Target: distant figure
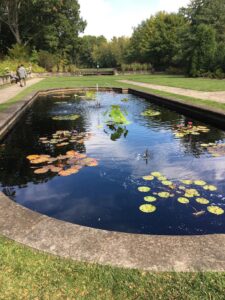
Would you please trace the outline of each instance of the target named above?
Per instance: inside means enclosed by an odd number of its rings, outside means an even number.
[[[22,65],[20,65],[17,70],[17,74],[19,78],[20,84],[21,87],[26,86],[26,81],[27,73],[25,67]]]
[[[16,83],[16,85],[19,81],[19,77],[15,74],[16,73],[10,72],[10,80],[11,84]]]

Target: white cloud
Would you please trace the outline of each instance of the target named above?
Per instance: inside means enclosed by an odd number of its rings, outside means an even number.
[[[84,34],[97,35],[103,35],[110,39],[114,36],[123,36],[121,35],[130,36],[132,33],[133,27],[136,27],[139,23],[152,15],[158,11],[162,10],[170,12],[177,11],[181,7],[186,5],[190,0],[166,0],[150,1],[150,5],[144,5],[140,1],[140,5],[136,3],[128,2],[121,2],[120,9],[118,9],[118,4],[119,3],[115,4],[116,1],[110,0],[79,0],[81,8],[81,13],[82,17],[86,20],[88,24]]]

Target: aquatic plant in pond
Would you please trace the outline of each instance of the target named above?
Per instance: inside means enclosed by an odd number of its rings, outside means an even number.
[[[188,122],[188,124],[187,126],[183,124],[176,125],[174,129],[174,134],[176,138],[181,138],[190,135],[199,135],[203,133],[208,133],[210,130],[205,126],[194,126],[192,122]]]
[[[56,116],[52,117],[53,120],[60,121],[74,121],[80,118],[80,115],[74,114],[72,115],[66,115]]]
[[[212,157],[220,157],[225,156],[225,143],[210,143],[206,144],[201,144],[200,146],[204,148],[204,150],[207,150],[209,154],[211,154]]]
[[[153,117],[161,115],[162,114],[158,111],[152,110],[153,109],[149,109],[141,113],[142,116],[151,117]]]
[[[129,125],[131,123],[127,120],[126,116],[127,114],[126,110],[122,110],[120,106],[118,105],[112,105],[110,111],[105,112],[105,115],[107,115],[109,119],[107,122],[107,124],[125,125]]]
[[[220,215],[224,214],[224,210],[220,207],[212,204],[210,205],[210,194],[208,199],[204,198],[205,190],[210,190],[208,191],[215,192],[218,188],[212,185],[207,185],[206,181],[200,180],[181,180],[179,181],[188,186],[188,188],[179,185],[179,182],[166,181],[166,185],[164,179],[167,178],[159,172],[153,172],[149,175],[142,177],[146,182],[150,178],[149,182],[150,186],[144,186],[138,187],[138,192],[148,192],[152,191],[152,195],[145,196],[144,200],[148,202],[159,202],[160,198],[163,199],[175,198],[181,204],[185,205],[189,205],[192,207],[193,211],[192,215],[198,217],[203,216],[207,211],[212,214],[216,215]],[[140,210],[145,213],[152,213],[157,210],[157,206],[147,205],[146,204],[139,207]],[[204,206],[209,205],[203,210],[198,211],[195,207],[196,202],[197,203]],[[192,186],[192,188],[189,187]]]

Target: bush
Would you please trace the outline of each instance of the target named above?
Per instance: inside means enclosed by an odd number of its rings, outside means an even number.
[[[151,64],[146,64],[134,63],[132,64],[122,64],[121,67],[121,71],[123,72],[127,72],[144,71],[152,71],[153,69]]]
[[[28,61],[29,59],[29,49],[25,46],[18,44],[14,44],[10,50],[9,48],[8,54],[11,59],[16,60],[23,60]]]
[[[29,70],[31,66],[32,72],[37,73],[41,73],[45,72],[45,69],[41,67],[36,64],[31,64],[30,62],[17,60],[13,60],[7,59],[8,60],[1,61],[0,64],[0,76],[7,75],[11,73],[9,72],[16,72],[17,67],[21,64],[23,64],[27,70]]]
[[[54,67],[55,66],[56,66],[58,61],[57,56],[46,51],[41,50],[41,51],[38,52],[38,62],[41,67],[45,68],[48,72],[52,72]]]

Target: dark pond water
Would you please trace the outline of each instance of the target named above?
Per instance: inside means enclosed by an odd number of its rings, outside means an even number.
[[[225,210],[225,156],[215,157],[205,148],[201,144],[225,142],[225,132],[221,130],[184,116],[162,106],[157,106],[141,98],[131,95],[98,92],[96,101],[77,98],[73,95],[61,99],[54,96],[39,99],[17,125],[7,138],[3,141],[0,150],[0,187],[3,192],[16,202],[31,209],[55,218],[90,227],[117,231],[148,234],[183,235],[225,233],[225,214],[217,215],[210,213],[206,207],[215,206]],[[93,167],[87,166],[80,169],[79,173],[64,177],[50,171],[44,174],[34,174],[35,168],[26,157],[32,154],[45,154],[55,157],[65,154],[68,150],[73,150],[98,160],[98,166]],[[54,144],[44,144],[38,139],[43,137],[52,140],[51,135],[60,130],[67,130],[72,132],[76,139],[77,132],[81,133],[80,138],[67,145],[58,147]],[[113,104],[120,105],[122,111],[127,111],[126,118],[130,121],[130,125],[113,125],[107,126],[108,117],[106,113]],[[180,124],[187,124],[192,121],[195,126],[207,126],[211,131],[195,135],[190,134],[183,137],[175,137],[176,126]],[[179,181],[184,179],[189,180],[203,180],[209,185],[216,186],[216,191],[205,190],[203,186],[193,184],[188,186]],[[153,172],[159,172],[171,182],[169,187],[156,178],[150,182],[141,178]],[[184,186],[188,189],[196,189],[200,195],[188,197],[189,203],[183,204],[178,202],[178,198],[184,197],[184,190],[179,186]],[[76,120],[53,120],[53,116],[59,116],[77,113],[81,117]],[[147,117],[140,114],[147,109],[153,109],[159,111],[160,115],[153,117]],[[138,208],[145,204],[154,205],[155,212],[145,213]],[[144,194],[137,189],[142,186],[150,186],[152,190]],[[65,168],[65,160],[53,162],[56,167]],[[144,196],[152,196],[156,198],[155,202],[148,202],[144,201]],[[197,197],[209,200],[209,204],[201,204],[196,201]],[[169,193],[170,198],[162,198],[157,194],[161,192]],[[124,97],[128,98],[127,102],[121,101]]]

